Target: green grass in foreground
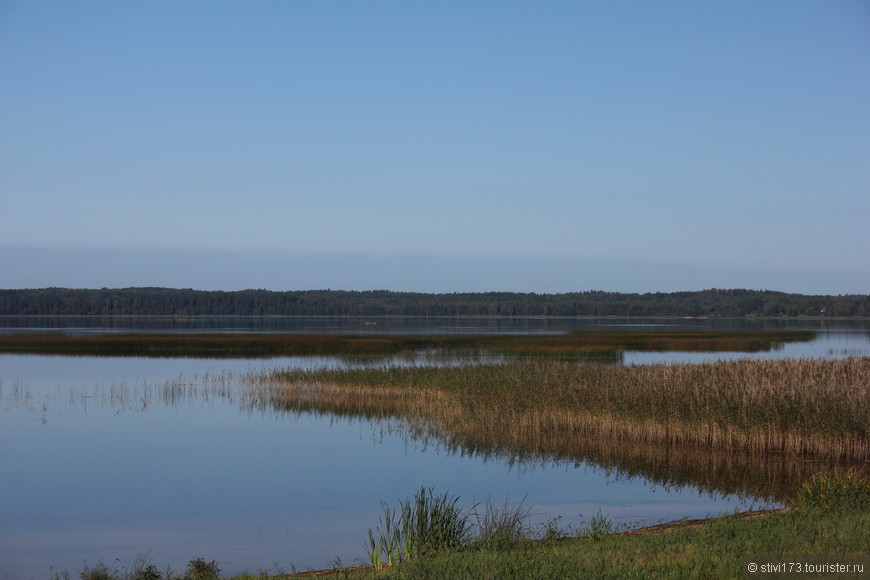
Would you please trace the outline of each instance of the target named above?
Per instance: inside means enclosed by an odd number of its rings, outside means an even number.
[[[786,513],[743,514],[645,531],[612,534],[609,522],[601,517],[593,518],[580,532],[581,538],[560,539],[551,527],[544,541],[491,542],[492,534],[503,537],[502,523],[492,526],[492,517],[481,518],[478,509],[471,509],[467,518],[478,522],[477,534],[467,536],[459,550],[444,549],[410,558],[400,565],[384,569],[370,569],[349,574],[352,578],[576,578],[740,578],[744,556],[755,555],[776,563],[785,554],[867,554],[870,523],[870,480],[853,470],[844,473],[815,476],[802,485],[792,502],[796,508]],[[521,506],[501,512],[520,514],[526,513]],[[508,528],[516,530],[516,518],[508,518]]]
[[[506,550],[452,552],[414,560],[381,571],[367,570],[346,576],[359,579],[378,578],[401,579],[486,578],[741,578],[742,558],[747,555],[770,555],[770,561],[778,561],[777,554],[821,554],[868,553],[869,512],[841,514],[794,510],[789,512],[754,518],[720,518],[707,521],[699,526],[676,527],[667,532],[626,535],[609,535],[597,540],[588,538],[523,543]]]
[[[782,561],[781,555],[798,554],[863,554],[867,558],[870,511],[846,513],[793,510],[759,517],[725,517],[707,520],[698,525],[675,526],[662,531],[624,535],[608,535],[597,539],[579,538],[525,542],[497,550],[484,549],[446,552],[423,557],[378,570],[371,568],[337,569],[329,573],[329,577],[358,580],[379,579],[460,579],[665,578],[740,578],[744,557],[750,555],[765,556],[765,561]],[[84,568],[78,575],[56,574],[53,579],[112,580],[219,580],[246,580],[284,577],[266,571],[224,576],[215,562],[207,562],[199,557],[200,567],[166,575],[153,565],[147,564],[137,570],[117,571],[102,565]]]
[[[358,580],[385,579],[644,578],[740,578],[747,556],[756,556],[758,562],[782,562],[786,555],[825,554],[827,561],[844,561],[843,555],[861,555],[865,573],[870,569],[870,537],[870,480],[851,469],[848,473],[813,477],[801,486],[793,501],[793,509],[786,512],[740,514],[616,534],[609,533],[609,525],[587,525],[583,538],[560,538],[558,534],[547,534],[544,540],[481,541],[481,536],[462,532],[460,544],[438,541],[429,545],[435,550],[419,550],[404,561],[390,567],[329,570],[330,576]],[[125,572],[110,571],[104,566],[86,567],[79,576],[83,580],[160,580],[164,578],[190,580],[275,578],[267,572],[222,577],[217,562],[194,558],[183,573],[164,575],[144,557]],[[433,512],[454,513],[455,499],[422,490],[412,505]],[[464,513],[469,519],[478,516],[473,509]],[[72,578],[69,574],[58,574],[54,578]],[[521,506],[511,514],[524,514]],[[501,520],[513,528],[512,519]],[[489,526],[483,533],[493,532]]]
[[[870,511],[846,513],[792,510],[758,517],[725,517],[707,520],[700,524],[679,526],[656,532],[606,536],[597,538],[578,538],[524,542],[496,550],[482,549],[444,552],[415,559],[383,569],[363,568],[333,571],[331,577],[356,579],[433,579],[640,578],[741,578],[742,559],[748,555],[768,556],[771,562],[781,561],[780,554],[868,554],[868,530],[870,526]],[[80,574],[82,580],[159,580],[163,578],[181,578],[189,580],[276,578],[265,571],[228,576],[182,574],[164,577],[155,567],[150,570],[155,575],[95,574]]]

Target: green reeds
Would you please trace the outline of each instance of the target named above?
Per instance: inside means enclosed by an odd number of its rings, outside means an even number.
[[[459,497],[450,495],[448,491],[437,495],[432,488],[422,487],[415,496],[399,502],[399,509],[391,509],[389,505],[383,504],[383,513],[375,530],[369,529],[366,550],[372,566],[377,569],[424,556],[431,556],[438,553],[465,549],[484,550],[498,550],[532,538],[534,532],[528,524],[531,511],[524,500],[513,505],[506,500],[500,507],[488,499],[482,504],[476,504],[466,508],[458,505]]]
[[[475,536],[469,547],[485,550],[500,550],[529,538],[531,531],[529,520],[532,514],[531,507],[526,504],[524,497],[520,502],[513,504],[506,499],[502,505],[495,505],[488,496],[481,509],[473,508],[472,513],[474,521]],[[551,528],[550,534],[561,534],[561,531],[557,531]]]
[[[388,504],[382,504],[384,512],[375,531],[369,529],[366,550],[373,567],[377,568],[441,551],[459,548],[465,544],[470,536],[471,525],[464,510],[457,505],[458,496],[450,496],[449,491],[436,496],[433,489],[423,487],[414,497],[401,501],[398,510],[392,510]]]

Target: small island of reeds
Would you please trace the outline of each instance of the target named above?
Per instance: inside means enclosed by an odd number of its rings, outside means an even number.
[[[744,352],[767,351],[785,343],[812,340],[816,334],[811,331],[728,331],[724,330],[630,331],[577,331],[560,334],[479,334],[421,335],[396,334],[303,334],[265,333],[110,333],[104,334],[18,333],[0,335],[0,353],[90,356],[125,356],[215,358],[264,358],[288,356],[386,357],[404,354],[429,353],[447,356],[490,355],[584,358],[618,360],[618,354],[625,351]]]

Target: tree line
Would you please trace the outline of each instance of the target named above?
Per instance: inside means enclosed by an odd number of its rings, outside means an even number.
[[[767,316],[782,317],[870,317],[870,295],[805,295],[780,292],[738,289],[664,293],[627,293],[592,291],[552,294],[497,292],[437,294],[380,290],[364,291],[317,290],[279,292],[266,290],[212,291],[147,287],[116,289],[77,289],[57,288],[0,290],[0,315],[9,316],[270,316],[450,316],[561,316],[705,316],[728,317]]]

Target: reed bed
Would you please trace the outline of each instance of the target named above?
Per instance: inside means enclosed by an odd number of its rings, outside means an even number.
[[[301,408],[372,417],[399,417],[425,423],[432,433],[473,449],[478,446],[563,452],[567,444],[603,439],[614,443],[759,453],[785,453],[796,457],[864,462],[870,455],[870,357],[840,360],[788,359],[765,361],[746,360],[697,364],[630,366],[574,363],[549,359],[535,359],[474,366],[275,371],[261,380],[274,404],[283,408]]]
[[[484,354],[520,356],[574,357],[597,358],[618,363],[620,353],[626,350],[680,351],[718,351],[755,352],[769,350],[786,342],[811,340],[816,334],[804,331],[669,331],[578,331],[563,334],[541,335],[443,335],[429,336],[386,334],[325,334],[197,333],[193,334],[163,333],[130,333],[82,336],[53,333],[14,334],[0,335],[0,353],[69,355],[218,358],[265,358],[283,356],[302,356],[381,357],[405,354],[438,353],[450,356]]]

